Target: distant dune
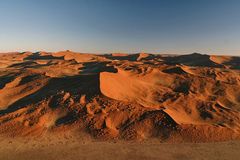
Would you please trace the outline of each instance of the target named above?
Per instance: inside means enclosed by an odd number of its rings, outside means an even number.
[[[43,136],[46,132],[53,135],[69,132],[76,134],[84,133],[94,139],[109,140],[142,140],[154,138],[168,142],[204,142],[240,139],[240,57],[226,56],[213,56],[196,53],[186,55],[166,56],[143,53],[129,54],[117,53],[100,55],[77,53],[69,51],[62,51],[57,53],[44,52],[30,53],[32,52],[0,54],[0,134],[8,137],[37,136]]]

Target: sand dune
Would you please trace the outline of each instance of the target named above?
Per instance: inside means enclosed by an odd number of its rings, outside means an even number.
[[[69,132],[76,134],[82,133],[96,139],[115,140],[141,140],[155,138],[169,142],[203,142],[239,139],[240,135],[240,64],[239,57],[202,55],[198,53],[176,56],[166,56],[143,53],[129,54],[116,53],[101,55],[77,53],[69,51],[63,51],[55,53],[41,52],[33,53],[29,52],[0,54],[0,133],[5,136],[17,137],[22,136],[41,136],[46,133],[53,134],[59,134]]]

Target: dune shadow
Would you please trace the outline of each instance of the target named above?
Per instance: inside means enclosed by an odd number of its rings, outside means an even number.
[[[111,55],[103,55],[103,57],[113,60],[125,60],[132,61],[136,61],[139,56],[138,54],[132,54],[121,56],[114,56],[110,54]]]
[[[34,54],[28,56],[25,58],[23,59],[26,60],[64,60],[64,57],[55,57],[51,55],[41,55],[40,52],[37,52],[33,53]]]
[[[84,63],[82,68],[80,69],[82,69],[81,73],[93,73],[108,72],[112,72],[116,73],[117,71],[117,69],[112,66],[108,66],[106,65],[110,62],[88,62]]]
[[[17,76],[18,75],[9,74],[7,75],[1,76],[0,79],[0,89],[3,89],[7,83],[8,83],[14,80]]]
[[[169,57],[162,57],[162,58],[166,64],[171,65],[181,64],[189,66],[208,67],[219,67],[219,68],[223,67],[223,66],[214,62],[210,60],[210,56],[208,55],[201,54],[197,53],[192,53],[194,54],[184,55]]]
[[[227,62],[223,64],[230,65],[231,67],[231,69],[240,69],[240,57],[234,57],[228,62]]]
[[[96,75],[80,75],[68,77],[58,78],[54,78],[50,79],[48,83],[43,87],[34,93],[23,98],[10,105],[7,109],[3,110],[0,111],[0,115],[2,115],[13,112],[19,109],[32,104],[36,104],[41,101],[50,97],[53,95],[57,95],[60,91],[68,92],[72,95],[79,95],[84,94],[88,96],[88,97],[92,97],[92,96],[100,93],[99,84],[99,74],[94,74]]]
[[[73,112],[69,112],[67,115],[56,120],[55,125],[58,126],[65,124],[70,124],[76,121],[79,117],[77,113],[72,111]]]

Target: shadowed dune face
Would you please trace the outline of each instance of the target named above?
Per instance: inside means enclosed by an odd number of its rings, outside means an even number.
[[[222,66],[218,64],[211,60],[209,55],[203,55],[198,53],[194,53],[189,55],[184,55],[173,57],[164,57],[164,60],[169,64],[182,64],[191,66],[195,66],[212,67],[220,67]]]
[[[211,56],[210,58],[213,62],[223,65],[228,66],[230,68],[235,69],[239,69],[240,67],[239,68],[240,64],[240,57],[236,57],[224,56],[226,57],[222,56]]]
[[[0,55],[0,133],[10,136],[40,136],[47,132],[54,134],[68,131],[77,132],[85,132],[94,138],[111,139],[145,139],[153,137],[157,137],[162,140],[173,141],[218,141],[239,138],[240,130],[240,82],[239,57],[212,56],[197,54],[178,56],[165,56],[142,53],[132,54],[120,54],[100,55],[75,53],[70,51],[64,51],[55,53],[41,52],[33,53],[29,52],[5,54]]]

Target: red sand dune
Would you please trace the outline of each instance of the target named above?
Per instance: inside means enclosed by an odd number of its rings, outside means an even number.
[[[69,51],[62,51],[57,53],[41,52],[33,53],[29,52],[0,54],[0,133],[9,136],[40,136],[47,132],[54,134],[69,131],[76,133],[83,132],[95,138],[127,140],[132,139],[139,140],[153,138],[158,138],[164,141],[176,142],[181,141],[202,142],[238,139],[240,135],[240,57],[202,55],[197,53],[178,56],[165,56],[142,53],[132,54],[117,53],[106,55],[82,54]]]

